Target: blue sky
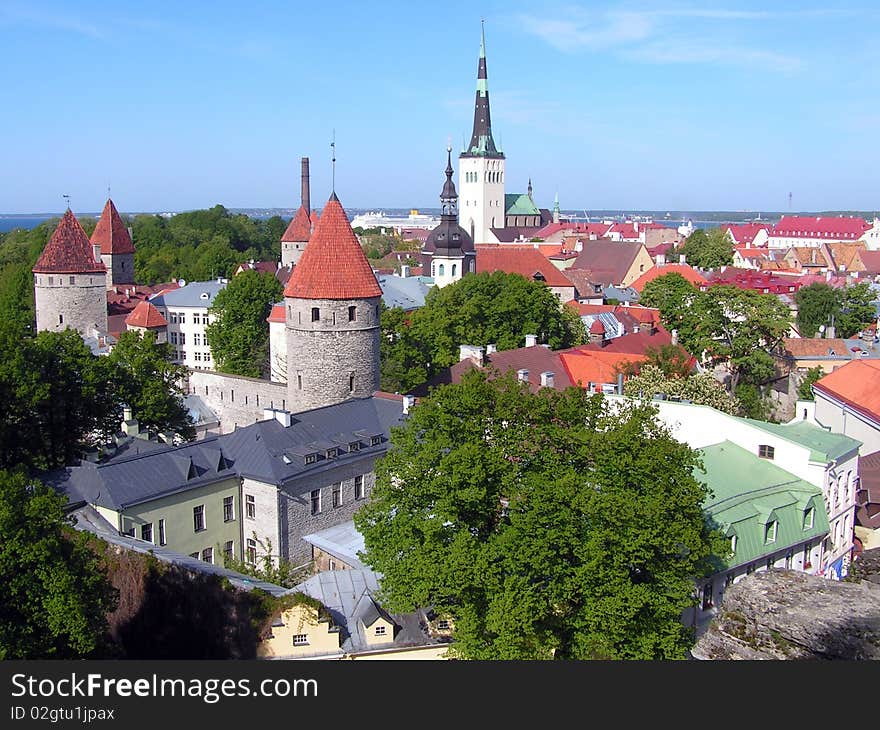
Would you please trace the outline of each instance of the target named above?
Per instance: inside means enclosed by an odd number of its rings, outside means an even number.
[[[524,192],[531,176],[537,203],[550,207],[557,191],[563,209],[786,210],[792,192],[792,210],[878,209],[880,198],[874,161],[880,118],[874,99],[880,75],[880,45],[871,40],[880,12],[875,2],[811,3],[792,2],[540,3],[519,0],[428,3],[392,2],[132,2],[0,0],[0,79],[4,101],[0,122],[0,213],[63,211],[66,193],[75,212],[100,211],[109,185],[122,211],[186,210],[221,203],[229,207],[290,207],[299,205],[300,157],[310,157],[313,205],[319,208],[330,192],[330,142],[336,130],[336,191],[345,207],[437,207],[449,137],[456,153],[470,135],[481,19],[485,18],[490,96],[494,136],[507,156],[507,192]]]

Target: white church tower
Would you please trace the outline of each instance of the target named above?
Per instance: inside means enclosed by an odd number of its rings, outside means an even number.
[[[490,229],[505,227],[506,212],[504,186],[505,164],[504,154],[497,149],[492,136],[485,53],[484,30],[481,35],[473,131],[469,147],[459,155],[459,181],[460,193],[459,216],[463,228],[469,233],[474,244],[499,242]]]

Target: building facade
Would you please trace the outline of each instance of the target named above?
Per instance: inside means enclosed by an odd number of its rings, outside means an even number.
[[[150,303],[167,322],[167,340],[173,349],[173,360],[194,370],[214,370],[214,362],[205,331],[207,324],[214,322],[214,315],[209,313],[217,294],[227,285],[228,280],[219,278],[211,281],[187,283],[180,288],[162,293],[150,299]]]

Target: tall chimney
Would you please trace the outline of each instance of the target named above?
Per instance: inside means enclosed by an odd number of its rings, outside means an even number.
[[[302,169],[301,204],[307,213],[311,213],[310,202],[309,169],[309,157],[303,157],[301,161]]]

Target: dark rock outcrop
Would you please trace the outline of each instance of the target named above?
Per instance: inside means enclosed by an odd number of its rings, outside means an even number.
[[[880,588],[869,568],[880,567],[880,555],[871,555],[864,553],[870,560],[855,562],[853,573],[855,581],[834,581],[793,571],[776,569],[754,573],[728,588],[720,611],[692,650],[692,655],[698,659],[740,659],[749,660],[772,659],[880,659]]]

